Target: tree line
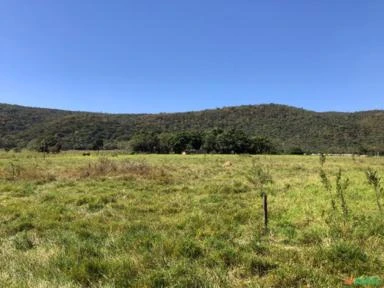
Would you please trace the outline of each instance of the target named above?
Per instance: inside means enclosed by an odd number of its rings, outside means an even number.
[[[227,130],[219,129],[214,129],[202,132],[156,133],[156,132],[136,134],[131,140],[131,147],[134,152],[143,153],[159,153],[163,154],[188,152],[186,153],[208,153],[229,154],[234,153],[239,154],[243,153],[256,154],[269,154],[276,153],[276,148],[267,138],[251,136],[251,137],[241,130],[231,129]]]
[[[383,131],[384,111],[373,111],[353,113],[319,113],[281,105],[266,105],[230,107],[193,112],[177,113],[145,114],[108,114],[64,111],[16,106],[12,105],[0,104],[0,149],[9,150],[13,149],[50,150],[56,151],[63,150],[122,149],[127,150],[129,141],[136,138],[152,138],[153,134],[161,138],[157,141],[162,145],[154,145],[150,150],[175,152],[179,150],[178,146],[183,146],[186,140],[182,136],[177,146],[173,145],[175,134],[189,132],[193,134],[200,132],[199,137],[209,152],[230,153],[238,150],[243,151],[242,145],[228,144],[222,135],[216,139],[217,135],[206,136],[216,127],[224,130],[228,135],[230,129],[236,129],[242,131],[248,135],[261,135],[275,143],[280,153],[296,154],[309,153],[349,153],[375,155],[379,153],[384,155],[384,135]],[[215,142],[214,148],[210,147],[211,142]],[[251,146],[251,139],[245,146]],[[43,138],[47,138],[45,143],[41,143]],[[52,144],[57,140],[58,145]],[[56,140],[49,139],[53,136]],[[167,144],[168,140],[172,142]]]

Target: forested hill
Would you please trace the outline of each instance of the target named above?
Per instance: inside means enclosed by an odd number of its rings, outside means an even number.
[[[247,135],[268,138],[281,151],[286,152],[299,147],[304,151],[315,152],[355,153],[368,151],[375,152],[384,152],[384,111],[370,111],[350,113],[331,112],[320,113],[287,106],[274,104],[241,106],[182,113],[140,114],[110,114],[78,112],[26,107],[6,104],[0,104],[0,148],[37,148],[43,139],[52,138],[59,139],[63,149],[91,149],[98,142],[102,142],[104,149],[124,147],[133,136],[142,133],[165,133],[192,132],[203,133],[215,128],[226,130],[233,129],[244,131]]]

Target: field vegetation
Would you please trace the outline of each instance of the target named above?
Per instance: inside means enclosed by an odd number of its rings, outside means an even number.
[[[119,152],[91,152],[91,156],[84,156],[79,152],[65,152],[47,155],[35,152],[0,152],[0,287],[343,287],[344,279],[366,275],[384,279],[384,246],[383,191],[380,176],[384,176],[384,159],[372,157],[324,157],[319,160],[319,156],[243,155],[130,155]],[[264,228],[262,193],[268,194],[269,219],[268,230]]]

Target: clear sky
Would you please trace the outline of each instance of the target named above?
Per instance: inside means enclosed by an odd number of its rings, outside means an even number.
[[[31,106],[102,112],[137,113],[146,112],[169,112],[195,110],[245,104],[275,103],[286,104],[318,111],[347,111],[384,109],[384,0],[176,0],[0,0],[0,102]]]

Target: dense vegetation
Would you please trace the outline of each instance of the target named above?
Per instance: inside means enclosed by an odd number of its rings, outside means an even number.
[[[133,152],[159,153],[165,154],[172,153],[180,153],[184,152],[191,153],[202,153],[239,154],[243,153],[256,154],[271,154],[276,152],[275,147],[267,139],[254,137],[248,137],[244,132],[233,129],[226,131],[219,129],[214,129],[203,133],[184,132],[176,133],[163,133],[159,134],[155,133],[145,133],[134,135],[130,143]]]
[[[374,111],[351,113],[339,113],[335,112],[319,113],[286,106],[273,104],[267,105],[231,107],[195,112],[163,114],[134,114],[121,115],[64,111],[47,109],[31,108],[12,105],[0,104],[0,148],[22,148],[41,149],[43,143],[59,143],[61,149],[125,149],[132,146],[130,140],[144,136],[155,134],[164,138],[171,138],[184,133],[198,134],[203,138],[215,129],[231,133],[230,131],[239,131],[249,138],[268,139],[278,151],[295,153],[303,152],[366,153],[384,152],[384,111]],[[169,146],[166,150],[176,150]]]
[[[383,192],[384,159],[380,157],[328,157],[320,162],[316,156],[244,155],[131,155],[103,151],[84,157],[81,152],[67,152],[46,155],[25,151],[21,153],[0,152],[0,287],[65,287],[69,288],[92,287],[232,287],[344,287],[344,281],[363,276],[384,280],[384,243]],[[261,192],[268,194],[269,218],[268,230],[264,228]]]

